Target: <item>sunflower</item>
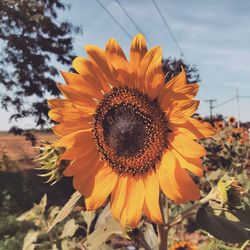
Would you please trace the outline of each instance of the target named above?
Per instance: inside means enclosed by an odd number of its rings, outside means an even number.
[[[169,249],[172,250],[197,250],[197,249],[193,244],[189,242],[182,241],[180,242],[175,244]]]
[[[228,119],[228,123],[231,125],[235,125],[236,123],[236,118],[234,116],[230,116]]]
[[[54,143],[55,147],[67,148],[60,158],[72,161],[64,172],[64,176],[73,176],[73,186],[85,197],[85,205],[88,210],[94,210],[102,206],[110,196],[111,214],[125,226],[137,227],[143,213],[154,223],[162,223],[162,216],[159,203],[160,190],[170,199],[177,203],[182,203],[199,199],[200,195],[199,189],[190,176],[189,172],[198,176],[203,176],[202,162],[201,158],[206,154],[205,149],[194,140],[210,136],[214,133],[213,128],[207,123],[191,117],[198,107],[199,101],[193,99],[198,90],[198,84],[187,84],[186,75],[183,68],[180,73],[165,84],[162,68],[162,50],[158,46],[147,50],[146,40],[140,33],[133,38],[130,50],[130,63],[119,45],[112,37],[107,43],[105,50],[92,45],[84,46],[89,58],[77,57],[73,60],[73,67],[78,73],[60,72],[68,85],[59,84],[58,87],[66,99],[49,99],[49,117],[60,124],[53,126],[53,131],[60,138]]]

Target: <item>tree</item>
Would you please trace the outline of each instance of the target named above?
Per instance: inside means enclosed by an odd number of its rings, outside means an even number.
[[[163,60],[163,70],[165,74],[165,78],[166,82],[170,80],[171,78],[179,73],[182,67],[184,68],[187,75],[187,79],[188,83],[195,83],[200,82],[200,77],[199,72],[195,65],[189,65],[185,63],[184,63],[182,59],[176,59],[168,58]]]
[[[15,112],[10,118],[15,120],[27,117],[32,117],[35,121],[37,126],[43,126],[47,124],[48,120],[47,118],[48,108],[46,100],[48,96],[58,96],[59,92],[55,83],[55,77],[58,73],[57,69],[54,65],[55,60],[62,64],[70,65],[73,57],[72,53],[73,45],[72,34],[81,32],[81,28],[73,26],[68,21],[58,21],[58,11],[70,6],[63,5],[60,0],[2,0],[0,3],[0,43],[2,47],[2,52],[0,55],[0,83],[5,91],[1,91],[0,98],[2,107],[7,110],[10,106],[14,107]]]

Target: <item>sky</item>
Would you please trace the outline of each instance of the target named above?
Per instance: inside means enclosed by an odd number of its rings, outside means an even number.
[[[240,1],[232,0],[212,0],[208,1],[192,0],[155,0],[184,54],[186,63],[197,66],[201,77],[200,90],[197,97],[200,101],[199,114],[204,115],[209,115],[209,105],[204,101],[211,98],[217,100],[215,104],[219,106],[213,112],[227,116],[238,116],[238,108],[236,99],[223,105],[219,105],[236,96],[237,88],[239,95],[239,116],[241,121],[250,121],[250,28],[250,1],[244,0]],[[131,38],[139,32],[138,30],[125,14],[115,0],[99,0],[125,29],[129,36],[117,25],[96,0],[64,0],[64,2],[72,4],[70,9],[60,13],[59,18],[63,20],[67,20],[74,24],[82,27],[83,33],[74,36],[74,51],[76,55],[86,56],[82,46],[89,44],[94,44],[104,48],[107,41],[110,37],[115,38],[123,48],[128,56]],[[123,7],[133,19],[147,39],[152,46],[160,45],[163,50],[163,57],[172,57],[180,58],[181,54],[151,0],[119,0]],[[7,130],[10,126],[8,119],[10,113],[0,109],[1,122],[0,130]],[[32,128],[35,124],[29,119],[17,122],[19,126],[26,128]],[[59,65],[63,71],[68,69]]]

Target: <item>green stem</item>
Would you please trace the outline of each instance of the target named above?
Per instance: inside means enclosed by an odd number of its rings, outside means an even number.
[[[212,189],[210,193],[205,197],[204,198],[197,202],[192,206],[188,208],[180,214],[178,215],[166,225],[166,228],[170,228],[179,223],[184,219],[188,217],[193,214],[193,210],[204,204],[205,204],[216,197],[217,193],[218,192],[214,189]]]
[[[166,223],[168,223],[169,217],[169,207],[168,200],[164,197],[166,196],[161,195],[160,200],[160,206],[163,219],[164,223],[162,224],[158,224],[158,231],[160,243],[159,244],[159,250],[164,250],[168,249],[168,237],[169,229],[171,228],[166,228]],[[166,213],[164,213],[164,204],[166,206],[166,210],[165,208]]]

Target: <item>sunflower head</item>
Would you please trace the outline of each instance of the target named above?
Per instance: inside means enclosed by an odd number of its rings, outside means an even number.
[[[245,193],[245,192],[240,182],[234,178],[233,177],[227,178],[229,177],[222,177],[219,182],[218,185],[219,193],[220,191],[220,196],[222,203],[227,205],[231,207],[234,207],[240,205],[242,198]]]
[[[191,242],[181,241],[182,242],[175,243],[175,244],[171,246],[170,250],[197,250],[197,247],[192,244]]]
[[[230,116],[228,119],[228,123],[231,125],[235,125],[236,123],[236,118],[234,116]]]
[[[36,167],[36,169],[44,173],[38,175],[46,178],[48,178],[47,179],[46,183],[50,183],[50,185],[52,185],[59,181],[63,175],[63,172],[67,165],[68,165],[68,161],[62,160],[61,162],[60,157],[60,156],[63,152],[65,149],[61,147],[59,148],[55,148],[51,143],[44,141],[40,147],[37,148],[40,150],[40,154],[33,160],[39,163],[39,166]]]
[[[162,217],[159,202],[160,191],[177,203],[183,203],[189,200],[195,200],[200,197],[199,189],[190,176],[189,172],[201,177],[203,173],[201,157],[205,155],[205,149],[195,140],[214,135],[214,130],[210,124],[191,117],[199,106],[199,101],[193,99],[198,90],[198,84],[187,84],[186,75],[182,67],[181,72],[166,83],[162,67],[162,51],[159,45],[148,50],[145,39],[140,33],[133,39],[130,50],[130,60],[128,60],[120,46],[113,38],[108,41],[105,50],[93,45],[84,46],[89,58],[79,57],[74,59],[73,66],[78,73],[61,72],[67,84],[57,85],[66,99],[54,99],[49,101],[50,110],[49,117],[59,123],[52,129],[59,139],[52,146],[57,147],[65,147],[66,151],[61,154],[60,159],[70,160],[70,164],[64,171],[64,176],[73,176],[73,184],[75,189],[82,193],[85,198],[86,208],[90,210],[96,209],[103,205],[109,197],[113,216],[125,226],[136,227],[143,213],[152,221],[156,223],[162,223]]]

